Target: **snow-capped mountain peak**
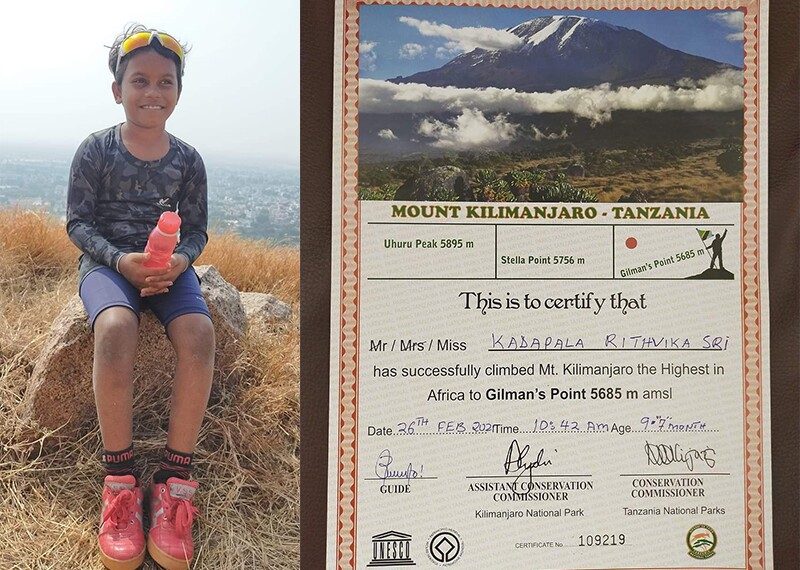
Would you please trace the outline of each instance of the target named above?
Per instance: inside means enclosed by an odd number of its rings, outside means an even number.
[[[565,17],[557,16],[550,19],[550,22],[543,26],[537,31],[531,34],[527,34],[522,38],[526,40],[526,43],[534,46],[540,44],[559,30],[566,21]]]
[[[564,34],[559,44],[559,49],[563,48],[564,46],[569,40],[572,35],[579,26],[583,25],[586,19],[584,18],[579,18],[577,22],[574,23],[567,33]]]
[[[560,49],[564,47],[579,28],[595,28],[597,33],[601,33],[600,28],[617,31],[621,28],[596,19],[578,16],[557,15],[549,17],[536,18],[522,23],[506,30],[523,40],[524,44],[523,51],[527,46],[528,50],[545,42],[550,39]]]
[[[639,31],[614,25],[597,19],[568,15],[556,15],[531,19],[506,30],[523,41],[516,47],[500,50],[489,50],[478,48],[458,56],[439,68],[392,80],[400,83],[413,82],[437,86],[514,88],[519,91],[535,91],[544,92],[577,87],[590,87],[606,83],[616,86],[662,85],[674,85],[684,78],[703,79],[733,66],[692,55],[667,47]]]

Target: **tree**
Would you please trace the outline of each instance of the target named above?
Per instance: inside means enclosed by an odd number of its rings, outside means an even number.
[[[743,173],[743,145],[731,144],[726,146],[725,149],[716,159],[716,163],[721,170],[727,174],[732,175]]]

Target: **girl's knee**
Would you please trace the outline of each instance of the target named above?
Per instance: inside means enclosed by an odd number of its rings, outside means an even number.
[[[203,315],[196,315],[197,318],[191,318],[191,324],[186,324],[171,331],[170,336],[174,346],[179,360],[189,360],[194,363],[204,364],[212,367],[214,362],[215,342],[214,328],[210,320]]]
[[[94,326],[95,346],[96,354],[104,358],[114,359],[127,357],[132,358],[135,352],[138,338],[138,319],[132,311],[123,307],[112,307],[100,313],[95,320]]]

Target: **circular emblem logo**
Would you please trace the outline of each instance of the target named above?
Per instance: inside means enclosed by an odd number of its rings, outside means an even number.
[[[694,558],[699,559],[707,559],[714,555],[714,551],[717,545],[717,537],[715,532],[710,526],[703,524],[697,524],[688,531],[686,541],[689,548],[688,554]]]
[[[455,563],[461,556],[463,549],[463,542],[459,534],[455,531],[451,529],[440,529],[433,533],[429,538],[426,545],[426,551],[430,560],[439,566],[448,566]]]

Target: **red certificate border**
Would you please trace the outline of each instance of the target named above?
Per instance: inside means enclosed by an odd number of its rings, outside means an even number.
[[[496,3],[489,0],[464,0],[460,2],[400,0],[344,0],[341,15],[341,53],[335,55],[342,63],[341,92],[339,98],[342,121],[342,134],[339,146],[341,173],[338,190],[341,207],[340,231],[339,301],[339,346],[337,430],[336,501],[336,532],[335,543],[337,569],[356,569],[358,478],[358,406],[360,318],[360,211],[357,193],[358,149],[358,41],[359,9],[361,5],[413,5],[519,7],[538,9],[585,10],[743,10],[745,14],[744,41],[744,192],[741,215],[742,321],[744,474],[745,497],[745,550],[747,570],[761,570],[766,568],[764,489],[764,440],[762,384],[762,322],[760,183],[761,167],[758,158],[761,151],[760,114],[761,95],[759,91],[760,1],[718,2],[711,0],[625,0],[609,6],[606,0],[576,0],[571,2],[530,4],[521,0],[508,0]]]

